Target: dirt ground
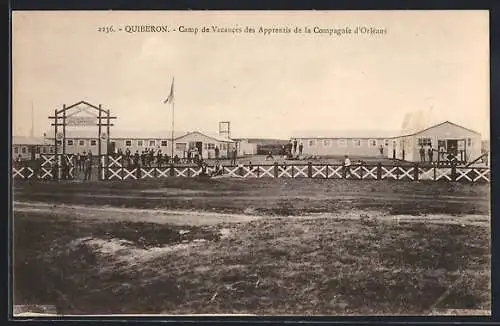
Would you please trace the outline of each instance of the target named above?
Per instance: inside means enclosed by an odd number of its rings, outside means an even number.
[[[357,314],[434,314],[448,309],[486,311],[490,309],[490,253],[489,188],[485,185],[467,185],[444,183],[371,182],[308,180],[248,180],[226,179],[213,180],[179,179],[106,183],[19,183],[14,186],[14,304],[19,305],[42,304],[55,306],[60,314],[120,314],[143,313],[185,314],[200,313],[352,315]]]

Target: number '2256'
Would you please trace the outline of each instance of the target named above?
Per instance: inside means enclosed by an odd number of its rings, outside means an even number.
[[[111,33],[115,32],[114,27],[112,26],[100,26],[102,27],[98,27],[97,30],[98,32],[107,33]]]

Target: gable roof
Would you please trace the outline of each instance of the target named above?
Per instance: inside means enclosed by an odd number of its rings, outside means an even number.
[[[179,137],[175,138],[175,140],[177,140],[186,137],[190,135],[196,134],[204,136],[216,141],[223,142],[233,142],[235,141],[231,139],[226,137],[222,137],[217,135],[212,134],[208,134],[197,131],[193,131],[185,134]]]
[[[482,135],[478,132],[473,130],[457,124],[447,120],[440,123],[432,125],[431,126],[419,131],[412,133],[399,136],[393,138],[405,137],[417,135],[431,129],[441,126],[445,124],[449,124],[460,128],[476,134],[478,135]]]
[[[42,137],[21,136],[12,136],[12,145],[51,145],[52,143],[46,139]]]

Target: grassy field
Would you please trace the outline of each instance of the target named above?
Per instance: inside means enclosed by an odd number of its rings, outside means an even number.
[[[16,183],[14,190],[14,304],[55,304],[59,311],[66,314],[127,313],[161,313],[174,314],[197,313],[309,314],[428,314],[434,309],[490,309],[489,187],[485,185],[468,185],[444,183],[291,179],[250,180],[228,179],[177,179],[149,181],[72,183]],[[93,205],[90,210],[79,205]]]

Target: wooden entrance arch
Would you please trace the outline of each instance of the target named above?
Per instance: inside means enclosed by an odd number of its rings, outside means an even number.
[[[54,142],[56,155],[59,154],[59,146],[58,142],[61,141],[62,157],[66,156],[66,127],[86,127],[97,126],[98,161],[99,171],[103,169],[101,157],[103,154],[101,150],[103,141],[106,141],[106,152],[109,147],[110,141],[110,127],[114,125],[111,121],[117,118],[112,116],[109,109],[103,109],[101,103],[97,106],[83,100],[68,106],[64,105],[61,109],[54,109],[54,115],[49,117],[52,121],[51,126],[54,126]],[[80,116],[78,115],[83,112],[87,112],[88,116]],[[62,126],[62,130],[58,129]],[[106,131],[102,131],[104,127]]]

